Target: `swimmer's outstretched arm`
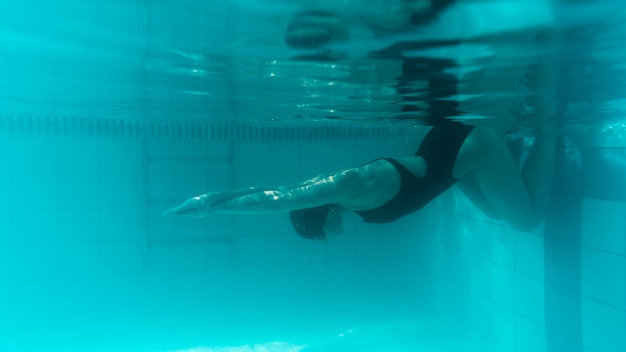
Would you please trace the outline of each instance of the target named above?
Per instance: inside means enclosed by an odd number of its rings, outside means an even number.
[[[165,211],[162,216],[182,216],[203,217],[215,213],[246,214],[280,212],[313,207],[333,203],[340,203],[344,197],[349,197],[354,187],[346,186],[354,183],[355,174],[354,169],[348,169],[337,174],[326,176],[315,177],[297,185],[271,188],[261,187],[250,187],[232,191],[206,193],[189,199],[181,204]]]
[[[240,189],[225,191],[206,193],[189,199],[180,205],[167,210],[163,214],[164,216],[175,215],[183,215],[198,216],[197,212],[207,204],[215,204],[231,200],[256,193],[275,190],[271,187],[246,187]],[[310,179],[291,188],[297,188],[313,184],[321,181],[328,176],[321,175]],[[175,214],[171,212],[176,210],[179,211]],[[191,212],[188,215],[187,212]]]
[[[162,216],[201,216],[206,210],[207,205],[214,203],[226,201],[247,195],[265,191],[272,189],[268,187],[247,187],[241,189],[219,192],[213,192],[204,194],[190,198],[184,202],[163,212]]]

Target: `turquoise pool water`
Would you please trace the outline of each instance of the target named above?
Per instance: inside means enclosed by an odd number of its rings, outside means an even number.
[[[210,352],[235,351],[621,351],[626,349],[626,177],[625,60],[626,11],[620,1],[452,1],[438,14],[430,14],[422,1],[293,0],[167,1],[28,1],[0,4],[0,351],[145,351]],[[262,184],[280,185],[387,156],[415,153],[432,107],[443,102],[456,102],[455,120],[505,129],[523,150],[533,138],[532,123],[544,111],[562,135],[552,204],[544,225],[527,233],[485,217],[454,187],[421,211],[390,225],[370,225],[348,217],[343,236],[315,243],[296,237],[285,214],[245,216],[218,215],[205,219],[163,219],[162,210],[198,193]],[[309,33],[335,38],[313,45],[289,46],[286,37],[297,15],[313,11],[323,14],[322,30]],[[438,78],[455,77],[456,92],[441,92],[428,85]],[[411,60],[425,68],[412,77],[403,74],[402,64]],[[536,82],[535,69],[545,70],[544,82]]]

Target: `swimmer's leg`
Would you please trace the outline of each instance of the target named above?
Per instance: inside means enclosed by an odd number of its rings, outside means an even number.
[[[499,220],[501,218],[486,198],[479,186],[473,174],[474,173],[470,173],[458,181],[457,185],[469,200],[484,214],[489,218]]]
[[[496,211],[486,198],[476,180],[473,173],[471,172],[462,178],[459,179],[457,185],[469,200],[481,211],[489,218],[497,220],[501,220],[501,216]],[[506,143],[514,158],[515,162],[519,165],[521,150],[521,139]]]
[[[554,131],[548,130],[537,131],[535,135],[535,141],[525,162],[521,171],[521,178],[539,216],[542,220],[547,210],[552,194],[555,170],[556,148],[556,136]]]
[[[539,225],[545,215],[551,195],[554,172],[554,165],[556,146],[554,133],[548,130],[538,132],[535,142],[523,167],[520,171],[515,160],[506,146],[503,137],[492,130],[483,128],[476,128],[472,132],[463,146],[457,159],[457,163],[465,168],[455,166],[455,173],[467,172],[458,176],[471,176],[480,190],[479,194],[483,196],[482,201],[486,201],[497,215],[516,228],[530,231]],[[473,202],[478,203],[482,200],[475,198]],[[465,193],[472,199],[473,193]]]
[[[550,201],[554,176],[554,168],[556,149],[556,138],[551,118],[556,115],[559,100],[557,96],[560,67],[559,58],[554,52],[554,48],[558,47],[559,36],[555,34],[537,45],[545,45],[547,55],[537,58],[536,62],[529,66],[525,75],[526,85],[531,93],[526,99],[528,104],[536,109],[533,116],[535,131],[535,141],[521,170],[505,142],[504,136],[491,129],[481,128],[474,129],[460,150],[454,170],[459,178],[471,173],[484,197],[499,216],[513,226],[523,230],[532,230],[540,224],[544,217]]]

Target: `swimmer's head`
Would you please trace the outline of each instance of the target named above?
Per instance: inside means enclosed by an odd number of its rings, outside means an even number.
[[[306,239],[323,240],[329,235],[337,235],[343,233],[341,207],[334,205],[324,205],[318,207],[296,210],[290,212],[290,216],[291,222],[297,234]]]

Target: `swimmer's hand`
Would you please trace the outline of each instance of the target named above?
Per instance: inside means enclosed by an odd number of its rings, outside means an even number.
[[[199,196],[193,197],[187,200],[179,205],[166,210],[162,214],[163,217],[179,216],[202,217],[209,215],[210,202],[207,201],[207,196],[208,195],[204,194]]]

